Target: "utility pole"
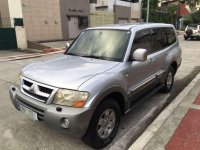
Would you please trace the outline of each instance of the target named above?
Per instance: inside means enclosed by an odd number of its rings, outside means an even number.
[[[146,21],[148,24],[149,20],[149,12],[150,0],[148,0],[147,3],[147,12]]]

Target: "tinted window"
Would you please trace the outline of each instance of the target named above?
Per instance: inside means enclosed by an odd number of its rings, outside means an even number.
[[[147,53],[151,53],[151,38],[150,31],[148,30],[142,30],[140,31],[139,31],[136,33],[132,48],[132,52],[136,51],[135,50],[140,48],[145,49],[149,52]]]
[[[189,25],[188,26],[188,27],[193,29],[197,29],[198,25],[196,24],[191,24]]]
[[[169,46],[176,42],[176,36],[173,28],[166,28],[167,37],[168,41],[168,46]]]
[[[152,52],[155,52],[163,49],[167,47],[168,43],[167,40],[167,36],[165,30],[165,28],[154,28],[149,31],[151,31],[152,41]]]

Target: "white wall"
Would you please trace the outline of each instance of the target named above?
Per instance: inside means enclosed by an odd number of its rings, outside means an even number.
[[[116,1],[116,3],[114,4],[127,7],[131,7],[131,4],[132,3],[123,1],[117,0]],[[115,2],[115,0],[113,0],[114,2]]]
[[[10,13],[11,22],[11,26],[14,27],[14,22],[13,18],[23,18],[22,11],[22,9],[21,0],[8,0],[9,11]]]
[[[92,4],[91,5],[92,9],[94,9],[94,6],[108,6],[108,11],[113,11],[113,7],[114,5],[118,5],[122,6],[131,7],[131,3],[130,2],[126,2],[118,0],[97,0],[97,4],[96,5]]]
[[[27,44],[27,40],[25,28],[21,27],[17,27],[19,26],[15,27],[16,35],[18,49],[24,50],[25,49],[28,47]]]
[[[132,3],[131,6],[131,18],[140,18],[141,16],[141,3]]]
[[[14,18],[23,18],[22,9],[22,5],[21,0],[8,0],[9,12],[10,13],[11,27],[14,27]],[[27,42],[26,31],[24,27],[15,27],[16,34],[17,44],[18,48],[22,50],[26,49],[27,47]]]

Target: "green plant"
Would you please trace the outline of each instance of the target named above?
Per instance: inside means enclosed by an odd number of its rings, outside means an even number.
[[[189,16],[183,18],[184,21],[183,22],[184,26],[186,26],[193,23],[193,19],[191,15],[187,15]]]
[[[200,23],[200,11],[197,11],[193,13],[188,15],[189,16],[187,16],[183,18],[184,20],[184,24],[185,26],[189,24],[196,23],[196,24]]]

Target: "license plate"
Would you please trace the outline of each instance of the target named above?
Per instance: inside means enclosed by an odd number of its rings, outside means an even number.
[[[25,114],[31,119],[35,121],[39,120],[38,119],[37,113],[24,106],[19,104],[19,108],[21,112]]]

